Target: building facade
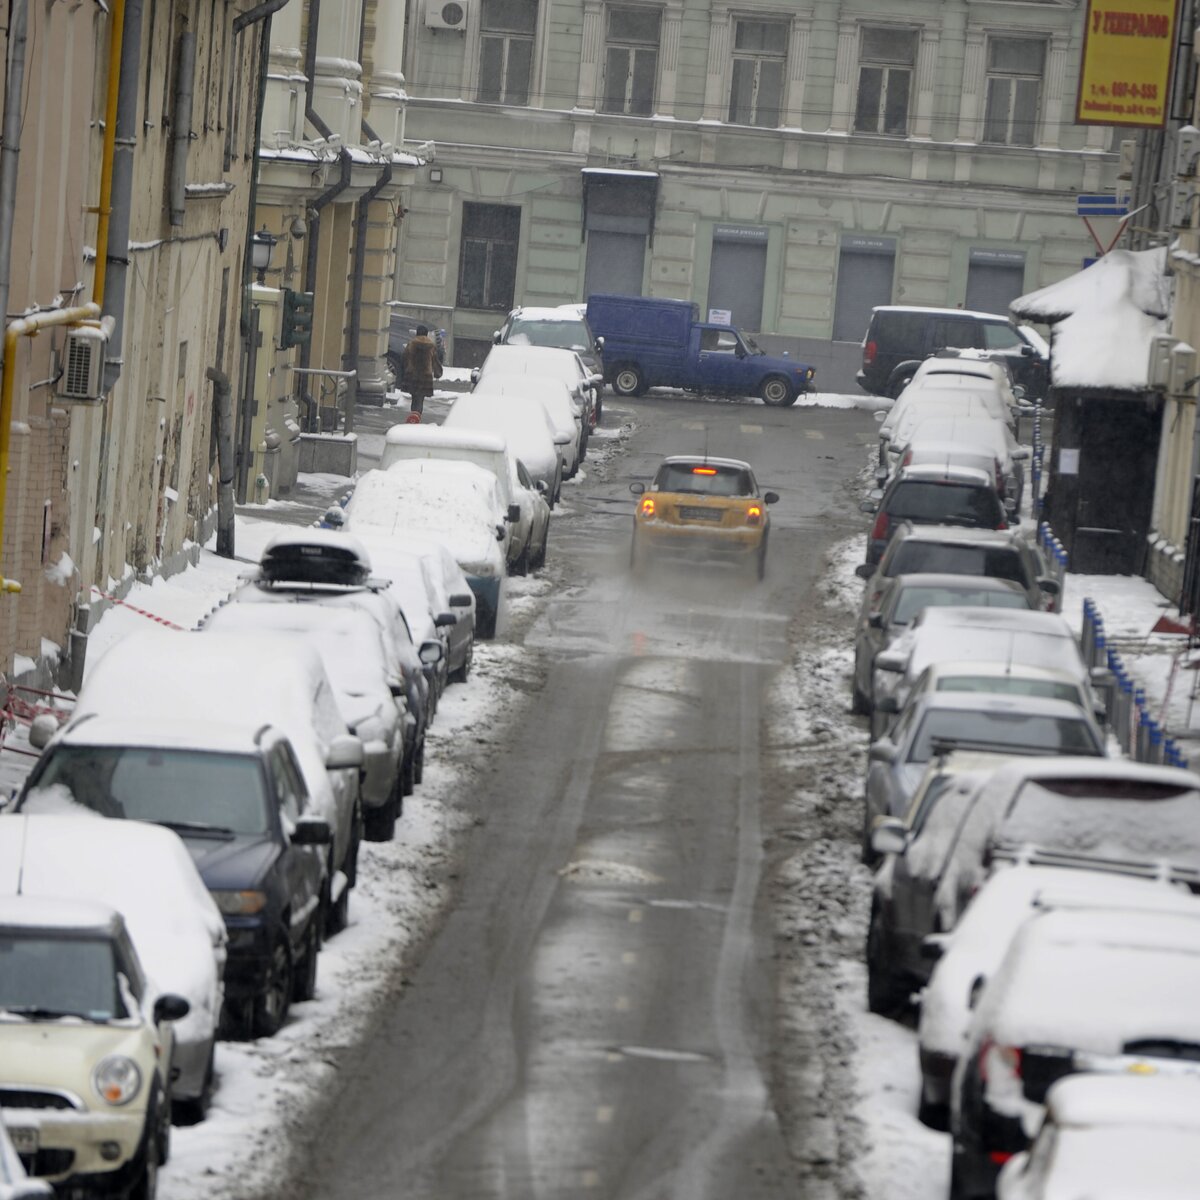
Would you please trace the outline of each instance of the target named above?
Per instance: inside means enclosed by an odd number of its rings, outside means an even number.
[[[1116,181],[1112,131],[1072,123],[1085,9],[1075,0],[920,0],[903,8],[842,0],[762,0],[748,6],[719,0],[452,0],[422,0],[409,6],[407,69],[409,138],[436,142],[436,160],[419,176],[403,231],[396,295],[406,303],[446,307],[458,363],[478,358],[505,309],[515,304],[567,303],[604,290],[690,299],[745,328],[800,343],[860,341],[873,304],[892,303],[962,306],[1002,312],[1012,298],[1078,270],[1093,247],[1074,209],[1077,192],[1102,192]]]

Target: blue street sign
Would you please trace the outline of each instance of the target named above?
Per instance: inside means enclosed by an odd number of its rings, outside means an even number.
[[[1077,196],[1077,215],[1082,217],[1095,216],[1112,216],[1119,217],[1127,215],[1129,210],[1128,199],[1111,195],[1086,195],[1082,194]]]

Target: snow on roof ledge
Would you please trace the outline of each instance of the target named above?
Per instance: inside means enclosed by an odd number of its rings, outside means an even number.
[[[1010,307],[1014,317],[1052,324],[1051,383],[1057,388],[1144,391],[1148,385],[1149,341],[1153,335],[1168,332],[1169,283],[1165,275],[1166,247],[1142,251],[1114,250],[1083,270],[1052,285],[1018,298]]]

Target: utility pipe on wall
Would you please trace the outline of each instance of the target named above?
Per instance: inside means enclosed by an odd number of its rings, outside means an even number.
[[[11,249],[23,109],[23,87],[27,34],[27,0],[11,0],[8,30],[8,56],[0,153],[0,319],[6,319],[11,278]],[[0,363],[7,383],[9,357],[6,352]]]
[[[103,307],[107,273],[107,249],[111,211],[115,144],[125,18],[125,0],[110,0],[110,40],[106,94],[104,131],[102,146],[99,200],[95,209],[88,209],[98,214],[96,244],[97,248],[92,294],[93,301]]]
[[[172,149],[169,183],[169,219],[172,226],[183,226],[185,216],[187,162],[192,134],[192,117],[195,65],[195,34],[185,30],[180,36],[173,108]]]

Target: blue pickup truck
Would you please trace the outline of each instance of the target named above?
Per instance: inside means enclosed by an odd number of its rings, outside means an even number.
[[[700,322],[697,306],[693,302],[596,293],[588,298],[586,317],[594,336],[601,339],[605,379],[618,395],[639,396],[652,387],[674,387],[691,391],[735,395],[758,395],[768,405],[789,406],[802,392],[811,390],[815,369],[786,356],[767,356],[748,335],[730,326]]]

